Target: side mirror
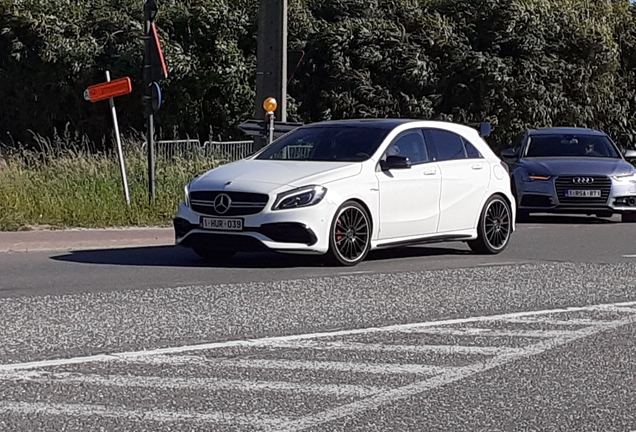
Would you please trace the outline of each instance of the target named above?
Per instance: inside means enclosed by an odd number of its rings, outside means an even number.
[[[387,156],[386,160],[380,162],[381,167],[383,171],[388,171],[392,169],[411,169],[411,163],[409,157],[399,156]]]
[[[636,150],[627,150],[624,155],[625,158],[628,159],[636,159]]]
[[[510,148],[506,148],[508,149],[504,149],[501,153],[501,156],[506,159],[516,159],[518,156],[518,154],[514,149]]]

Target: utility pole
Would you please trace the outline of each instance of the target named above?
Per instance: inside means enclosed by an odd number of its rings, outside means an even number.
[[[272,97],[277,101],[278,105],[274,113],[276,122],[286,122],[287,70],[287,0],[260,0],[258,15],[257,60],[256,83],[255,118],[264,120],[266,113],[262,105],[266,99]],[[255,150],[259,149],[265,145],[266,138],[257,136],[255,142]]]

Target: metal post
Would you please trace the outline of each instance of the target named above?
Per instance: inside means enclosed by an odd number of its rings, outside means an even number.
[[[287,0],[260,0],[258,15],[257,60],[256,85],[255,118],[262,119],[266,116],[262,104],[267,97],[274,97],[278,103],[278,107],[275,113],[277,119],[282,122],[286,122],[287,67]],[[255,144],[259,145],[259,140],[255,140]]]
[[[274,137],[275,117],[275,114],[272,112],[268,112],[269,122],[269,144],[273,143]]]
[[[154,133],[154,122],[152,106],[152,93],[151,87],[152,79],[151,46],[151,30],[152,22],[157,11],[157,6],[155,0],[144,0],[144,17],[145,21],[144,34],[144,67],[143,71],[144,85],[144,96],[145,108],[147,119],[147,132],[146,136],[147,148],[148,170],[148,181],[149,201],[152,205],[155,195],[155,156]]]
[[[109,98],[109,104],[113,120],[118,153],[124,191],[126,201],[128,206],[130,206],[130,197],[125,164],[121,139],[116,111],[114,102],[114,98]],[[110,72],[106,70],[106,78],[107,82],[111,82]]]

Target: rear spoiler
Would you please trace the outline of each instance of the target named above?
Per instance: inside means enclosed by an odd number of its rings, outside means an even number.
[[[481,137],[486,137],[490,135],[492,130],[491,125],[489,122],[483,122],[479,123],[466,123],[465,125],[473,128],[478,129],[479,133]]]

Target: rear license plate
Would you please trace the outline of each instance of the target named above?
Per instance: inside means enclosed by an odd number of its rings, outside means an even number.
[[[566,190],[565,196],[568,197],[574,197],[593,198],[597,198],[601,197],[601,191],[599,190]]]
[[[202,217],[200,225],[204,229],[214,230],[233,231],[241,231],[243,228],[243,219],[237,218],[214,218]]]

